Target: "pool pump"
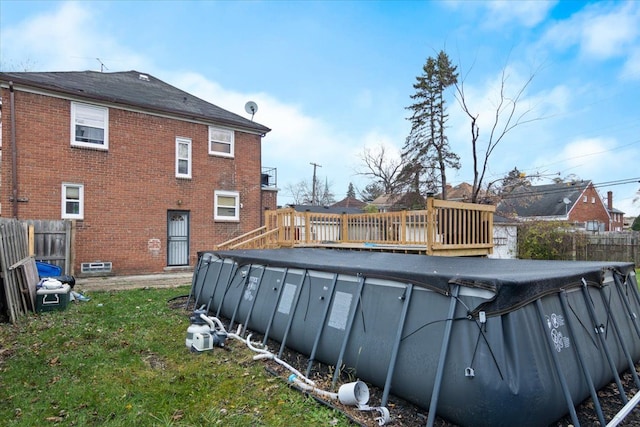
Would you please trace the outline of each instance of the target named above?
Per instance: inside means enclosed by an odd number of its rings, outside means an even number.
[[[205,310],[200,309],[194,311],[190,317],[190,324],[187,330],[187,335],[185,343],[187,348],[194,352],[201,352],[211,350],[215,347],[224,347],[227,337],[227,333],[221,324],[216,324],[213,319],[207,316]]]

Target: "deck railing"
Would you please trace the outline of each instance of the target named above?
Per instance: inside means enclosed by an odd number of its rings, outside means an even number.
[[[425,210],[416,210],[381,213],[341,214],[306,212],[297,212],[292,208],[288,208],[265,212],[265,226],[218,245],[217,249],[248,249],[274,247],[342,247],[378,250],[410,251],[435,255],[489,255],[493,248],[493,218],[495,206],[437,200],[428,197]]]

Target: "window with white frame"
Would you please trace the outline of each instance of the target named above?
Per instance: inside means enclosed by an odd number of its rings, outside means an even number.
[[[82,184],[64,183],[62,185],[62,211],[61,215],[62,219],[84,219],[84,187]]]
[[[71,102],[71,145],[106,150],[108,149],[108,108],[93,105]]]
[[[209,127],[209,154],[214,155],[228,157],[234,157],[234,133],[232,130],[210,126]]]
[[[214,191],[214,220],[221,221],[239,221],[239,209],[240,205],[238,192],[224,191]]]
[[[187,138],[181,138],[179,136],[176,140],[176,178],[192,178],[192,143],[191,139]]]

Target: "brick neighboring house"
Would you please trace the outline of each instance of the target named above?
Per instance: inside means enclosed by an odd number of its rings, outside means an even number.
[[[149,75],[135,71],[107,73],[86,71],[82,72],[30,72],[0,73],[2,101],[2,150],[0,201],[2,205],[2,216],[23,219],[69,219],[75,221],[73,274],[82,275],[82,267],[94,263],[111,263],[112,274],[144,274],[194,266],[198,251],[211,249],[214,245],[262,226],[264,209],[276,209],[277,189],[264,184],[261,161],[261,142],[269,128],[207,102]]]
[[[605,204],[593,185],[592,181],[575,181],[573,182],[562,182],[546,185],[521,187],[515,190],[498,204],[496,212],[501,215],[521,220],[534,220],[563,221],[568,222],[577,227],[589,231],[621,231],[623,224],[623,212],[613,208],[613,192],[608,192],[607,204]]]

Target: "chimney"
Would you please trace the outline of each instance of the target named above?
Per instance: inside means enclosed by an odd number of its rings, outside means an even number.
[[[607,194],[607,204],[608,210],[612,210],[613,208],[613,195],[612,191],[608,191]]]

